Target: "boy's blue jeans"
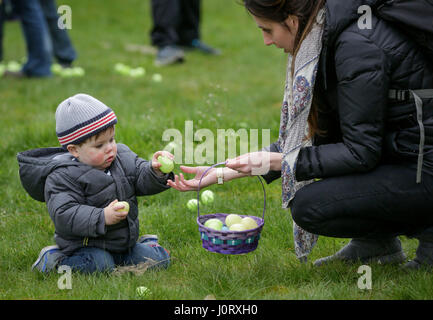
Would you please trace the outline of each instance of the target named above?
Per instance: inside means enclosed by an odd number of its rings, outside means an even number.
[[[83,273],[106,272],[111,272],[115,267],[123,265],[134,265],[145,262],[149,262],[152,263],[152,268],[157,267],[168,267],[170,260],[170,255],[165,249],[156,242],[147,242],[145,243],[137,243],[129,252],[123,253],[114,253],[95,247],[85,247],[80,249],[75,252],[71,256],[67,256],[60,261],[58,265],[66,265],[71,267],[72,271],[77,271]]]

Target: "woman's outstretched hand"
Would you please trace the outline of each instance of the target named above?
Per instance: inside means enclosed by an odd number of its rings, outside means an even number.
[[[226,162],[226,167],[247,175],[262,175],[267,173],[271,169],[272,161],[275,157],[275,153],[259,151],[260,152],[255,152],[247,153],[232,159],[228,159]]]
[[[195,174],[195,177],[189,180],[185,180],[183,174],[175,175],[174,181],[170,180],[167,180],[167,184],[171,187],[177,190],[182,192],[189,191],[194,191],[198,190],[200,180],[203,174],[209,167],[205,166],[193,167],[184,166],[180,166],[180,168],[184,173],[191,174]],[[208,171],[201,181],[200,188],[204,188],[205,187],[213,184],[217,182],[215,168]]]

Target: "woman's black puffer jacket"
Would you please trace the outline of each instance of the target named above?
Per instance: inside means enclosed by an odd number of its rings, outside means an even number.
[[[401,163],[416,168],[420,141],[420,128],[417,122],[415,104],[414,100],[399,102],[388,99],[388,89],[433,89],[433,62],[428,60],[417,45],[388,22],[373,16],[371,29],[359,29],[358,20],[361,15],[357,13],[358,7],[366,1],[356,0],[345,1],[339,0],[326,0],[326,21],[323,42],[323,47],[317,77],[315,92],[323,97],[319,113],[319,127],[327,132],[322,136],[315,136],[313,146],[301,149],[296,165],[296,177],[298,181],[370,171],[381,162]],[[423,174],[433,174],[433,99],[423,99],[423,122],[425,130],[424,156],[422,166]]]

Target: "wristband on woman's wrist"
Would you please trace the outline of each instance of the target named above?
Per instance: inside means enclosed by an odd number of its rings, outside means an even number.
[[[224,177],[223,168],[217,168],[216,171],[217,183],[219,184],[223,184],[224,182]]]

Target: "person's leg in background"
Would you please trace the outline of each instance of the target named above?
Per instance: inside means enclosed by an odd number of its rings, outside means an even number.
[[[14,12],[13,11],[12,3],[10,2],[13,0],[0,0],[0,63],[3,59],[3,47],[4,29],[4,25],[6,21],[10,20],[14,20],[17,18]],[[0,77],[1,75],[2,71],[1,73],[0,71]]]
[[[179,39],[177,28],[180,20],[180,4],[179,0],[151,0],[151,7],[153,22],[153,27],[151,31],[151,38],[152,44],[158,48],[157,56],[155,61],[155,65],[160,66],[181,62],[184,60],[184,51],[177,46]]]
[[[190,49],[195,49],[207,54],[220,55],[220,50],[213,48],[201,41],[200,32],[201,8],[201,0],[180,0],[181,4],[181,18],[178,29],[179,43],[182,46],[184,46]]]
[[[301,227],[309,232],[330,237],[349,238],[355,238],[335,255],[316,261],[316,266],[336,259],[349,261],[362,260],[376,260],[385,263],[390,262],[402,262],[404,257],[402,253],[400,243],[396,236],[401,235],[413,236],[427,228],[433,226],[433,216],[430,211],[433,206],[433,177],[425,173],[421,184],[415,183],[415,170],[405,166],[395,165],[381,165],[371,172],[323,179],[306,186],[298,191],[291,204],[292,215],[295,222]]]
[[[191,46],[192,41],[200,39],[200,20],[201,0],[180,0],[180,20],[178,26],[178,33],[179,37],[178,44],[186,46]]]
[[[3,36],[4,18],[4,3],[0,0],[0,63],[3,59]]]
[[[57,12],[57,8],[56,4],[54,0],[39,0],[41,7],[45,17],[48,28],[51,40],[53,51],[54,56],[62,67],[71,67],[72,63],[76,60],[77,54],[75,50],[68,34],[67,30],[59,28],[58,23],[59,16]]]
[[[21,21],[23,31],[26,43],[28,58],[21,71],[23,76],[34,77],[43,77],[51,75],[51,57],[52,49],[47,27],[43,13],[40,5],[39,0],[14,0],[13,2],[14,8]]]

